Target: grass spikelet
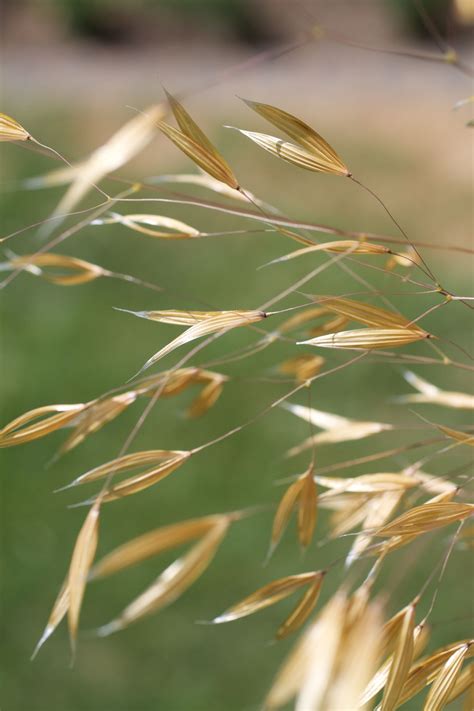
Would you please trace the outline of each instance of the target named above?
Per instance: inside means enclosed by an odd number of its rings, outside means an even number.
[[[185,134],[162,121],[160,121],[158,125],[160,129],[175,145],[201,168],[208,173],[214,178],[224,183],[235,190],[239,189],[239,184],[225,160],[220,156],[216,157],[214,152],[210,153],[207,149]]]
[[[260,320],[263,316],[261,311],[232,311],[228,312],[216,311],[185,311],[175,310],[153,311],[142,311],[136,312],[124,309],[117,309],[145,319],[176,325],[185,325],[190,326],[216,318],[221,316],[226,317],[241,316],[246,315],[249,319]]]
[[[303,479],[303,483],[299,498],[299,503],[297,517],[298,533],[299,543],[303,549],[309,545],[312,539],[316,525],[317,509],[317,496],[316,485],[314,480],[312,468],[308,470]]]
[[[279,542],[288,524],[293,511],[297,506],[298,537],[300,544],[303,548],[308,546],[312,538],[316,522],[317,508],[317,495],[313,477],[313,468],[312,466],[289,486],[279,504],[273,522],[270,548],[268,556],[272,554]]]
[[[351,620],[350,603],[340,591],[330,601],[322,612],[313,629],[314,635],[308,646],[308,658],[305,666],[303,681],[297,699],[295,710],[300,711],[315,709],[358,708],[361,692],[376,667],[378,660],[382,624],[381,604],[376,601],[362,607],[358,616]],[[361,655],[361,644],[365,650]]]
[[[15,419],[0,430],[0,447],[7,447],[22,444],[46,436],[59,429],[72,427],[73,431],[58,451],[62,454],[76,447],[87,437],[114,419],[135,402],[138,396],[152,395],[162,387],[161,397],[176,395],[193,384],[203,385],[201,392],[192,402],[187,411],[188,416],[197,417],[202,415],[216,403],[229,377],[222,374],[194,367],[178,369],[172,372],[168,371],[140,380],[134,389],[113,396],[100,398],[84,403],[44,406],[27,412]],[[45,418],[38,422],[33,422],[40,418]]]
[[[166,371],[157,375],[142,379],[135,386],[135,391],[141,395],[154,395],[160,390],[160,397],[164,397],[176,395],[195,384],[204,386],[199,394],[192,402],[187,411],[188,417],[198,417],[202,415],[215,404],[222,392],[225,383],[229,380],[228,376],[215,372],[195,367],[177,369],[173,371]]]
[[[347,331],[326,335],[304,341],[297,342],[297,345],[309,345],[327,348],[365,350],[399,347],[427,338],[434,338],[431,335],[417,328],[379,329],[371,329],[367,328]]]
[[[150,367],[160,359],[167,355],[177,348],[198,338],[222,331],[223,332],[238,327],[257,322],[267,317],[267,313],[260,311],[230,311],[214,312],[155,311],[151,312],[131,312],[140,317],[163,322],[184,325],[194,324],[183,333],[157,352],[145,363],[140,372]]]
[[[222,393],[224,384],[228,379],[227,377],[219,374],[213,374],[211,375],[202,377],[202,381],[206,383],[197,397],[193,401],[187,410],[187,415],[192,418],[199,417],[206,413],[216,402]]]
[[[314,608],[317,601],[325,571],[317,571],[288,576],[271,582],[256,591],[211,621],[215,624],[226,623],[246,617],[277,603],[303,588],[309,586],[303,597],[289,617],[283,622],[277,633],[277,638],[281,639],[297,629],[302,625]]]
[[[68,623],[70,640],[73,658],[75,654],[77,634],[81,609],[89,572],[97,548],[99,531],[99,517],[101,501],[99,497],[89,511],[77,539],[72,556],[68,576],[69,603],[68,612]]]
[[[298,417],[313,425],[321,428],[327,430],[335,429],[339,427],[346,427],[354,422],[344,417],[331,413],[300,405],[284,402],[282,407]]]
[[[311,171],[339,175],[348,175],[347,168],[343,170],[333,162],[320,157],[302,147],[271,135],[242,129],[231,126],[225,126],[237,131],[248,138],[259,146],[275,156],[298,167]]]
[[[108,272],[99,266],[78,258],[51,253],[43,253],[41,254],[36,254],[16,256],[10,259],[9,264],[10,268],[14,270],[21,268],[54,284],[59,285],[68,286],[84,284],[94,280],[102,276],[108,275]],[[52,269],[46,271],[44,267]],[[63,270],[67,270],[65,274]]]
[[[0,447],[8,447],[26,443],[47,435],[59,429],[70,425],[87,407],[87,403],[77,403],[79,404],[59,405],[51,405],[33,409],[16,418],[5,426],[0,432]],[[35,423],[34,421],[46,415],[51,415]],[[57,413],[52,415],[49,413]],[[35,424],[27,424],[33,422]]]
[[[310,331],[310,335],[313,337],[323,335],[327,333],[331,333],[343,330],[349,322],[348,318],[344,316],[335,316],[323,322],[320,326],[311,328]]]
[[[133,117],[106,141],[103,145],[98,148],[85,160],[78,165],[70,167],[71,185],[52,215],[58,216],[72,211],[89,190],[105,176],[121,167],[127,163],[149,144],[156,132],[156,122],[165,114],[162,105],[153,105],[141,113]],[[48,175],[44,177],[47,185]]]
[[[393,428],[391,424],[376,422],[351,420],[334,414],[290,403],[283,403],[282,407],[315,426],[322,428],[325,432],[312,435],[298,445],[290,449],[287,453],[287,457],[295,456],[308,449],[317,445],[328,444],[361,439]]]
[[[387,682],[393,660],[393,654],[391,652],[370,680],[364,690],[360,700],[361,704],[366,704],[378,694],[383,689]],[[395,621],[394,627],[388,633],[387,624],[384,626],[382,638],[382,652],[381,657],[385,656],[387,649],[392,649],[396,641],[396,637],[399,633],[407,608],[403,608],[390,622]],[[413,658],[416,659],[424,650],[429,640],[430,630],[428,625],[424,624],[420,624],[414,628],[413,639]]]
[[[247,105],[275,126],[285,133],[300,146],[308,155],[312,156],[316,167],[310,168],[317,171],[346,176],[350,175],[349,170],[337,153],[317,132],[297,117],[276,107],[266,104],[244,100]],[[254,140],[249,132],[240,131]],[[259,143],[263,147],[269,150],[266,146]],[[299,165],[297,161],[290,161],[295,163]],[[264,134],[253,134],[262,136]],[[300,167],[308,167],[304,165]]]
[[[222,514],[216,514],[188,520],[155,529],[133,539],[123,544],[109,553],[97,563],[91,571],[90,578],[94,580],[110,576],[127,568],[157,555],[163,552],[200,538],[213,529],[221,520]]]
[[[404,371],[403,375],[406,381],[416,389],[419,393],[399,396],[395,398],[395,402],[406,404],[407,403],[422,403],[435,404],[457,409],[474,409],[474,396],[465,393],[444,391],[414,373],[410,371]]]
[[[0,141],[6,142],[25,141],[31,139],[31,137],[24,127],[11,117],[3,113],[0,113]]]
[[[453,689],[460,672],[463,663],[469,650],[469,643],[458,649],[449,657],[433,683],[431,687],[424,706],[424,711],[441,711],[448,702],[450,694]]]
[[[279,627],[276,634],[276,638],[280,640],[285,638],[301,627],[302,624],[306,621],[316,605],[319,597],[323,580],[325,575],[325,571],[321,571],[316,574],[314,582],[310,585],[298,604],[295,608]]]
[[[245,103],[265,119],[284,132],[291,138],[311,152],[325,160],[330,162],[340,169],[341,173],[347,174],[348,170],[334,149],[315,131],[311,127],[295,116],[283,110],[273,106],[244,99]]]
[[[415,605],[413,604],[406,608],[402,618],[397,640],[395,646],[382,701],[381,711],[391,711],[396,708],[397,703],[407,677],[412,662],[414,651],[414,645],[413,640],[415,625]]]
[[[62,430],[51,464],[123,414],[111,428],[124,438],[97,436],[82,453],[90,457],[65,489],[91,485],[69,508],[87,505],[65,566],[67,572],[33,656],[61,624],[67,625],[73,659],[83,623],[81,615],[88,584],[123,573],[108,584],[128,586],[151,566],[154,575],[99,618],[98,636],[111,635],[200,590],[192,587],[212,563],[233,523],[267,506],[202,515],[201,502],[229,496],[222,486],[176,491],[188,480],[177,470],[209,447],[215,467],[229,474],[247,457],[256,469],[233,486],[241,497],[266,488],[262,464],[311,450],[311,456],[275,497],[266,564],[285,534],[290,551],[279,550],[282,565],[299,554],[322,556],[320,564],[278,571],[255,584],[244,584],[258,549],[245,551],[266,525],[263,519],[233,538],[231,558],[223,561],[228,588],[238,575],[246,591],[210,623],[219,624],[257,615],[278,604],[285,608],[272,633],[279,641],[299,630],[301,635],[275,675],[264,706],[269,711],[293,705],[294,711],[394,711],[404,704],[440,711],[453,701],[474,709],[474,640],[453,638],[449,624],[463,625],[468,588],[459,574],[473,548],[474,504],[470,503],[469,446],[474,446],[474,427],[465,416],[474,406],[467,381],[474,368],[468,345],[468,316],[474,312],[465,266],[474,253],[464,240],[465,214],[453,214],[464,193],[465,172],[457,170],[440,236],[432,237],[421,210],[399,217],[375,191],[356,177],[330,143],[299,117],[270,104],[245,101],[274,135],[236,128],[229,139],[266,162],[263,152],[244,143],[248,139],[281,162],[268,160],[269,172],[252,165],[248,176],[270,202],[273,187],[282,199],[273,206],[242,186],[238,162],[232,167],[181,103],[195,88],[136,113],[87,156],[76,152],[75,164],[37,140],[13,118],[0,113],[0,139],[56,161],[57,171],[34,169],[27,179],[20,149],[5,188],[13,199],[11,232],[2,236],[1,291],[23,272],[63,287],[78,285],[79,301],[70,349],[77,361],[89,357],[94,337],[104,346],[105,386],[91,364],[77,387],[98,390],[76,404],[21,405],[0,432],[0,448],[25,444]],[[7,355],[14,366],[4,379],[8,395],[20,381],[21,365],[28,363],[27,381],[39,389],[62,375],[37,349],[14,360],[19,346],[39,339],[61,346],[53,332],[66,317],[73,295],[25,276],[7,295],[7,321],[13,335]],[[322,38],[356,47],[450,65],[472,78],[474,71],[447,43],[418,0],[417,12],[438,45],[439,52],[407,51],[367,46],[334,31],[308,27],[294,40],[220,72],[200,87],[208,88],[238,72]],[[418,182],[429,196],[433,181],[424,184],[422,169],[450,177],[449,168],[439,150],[434,163],[425,160],[427,140],[413,150],[416,125],[397,134],[406,171],[391,182],[396,203],[414,210],[398,189]],[[11,469],[12,560],[34,574],[51,541],[32,518],[33,547],[25,553],[21,503],[29,492]],[[171,328],[147,326],[159,337],[133,381],[114,380],[114,364],[141,348],[132,338],[130,317],[111,313],[111,323],[99,324],[111,302],[149,310],[116,309]],[[365,191],[352,196],[378,205],[329,201],[330,225],[309,220],[314,173],[345,177]],[[121,173],[156,136],[196,172],[142,177]],[[385,162],[372,160],[379,146],[369,133],[378,115],[374,96],[373,118],[350,139],[367,158],[366,171],[378,170],[374,185],[389,184],[393,144]],[[373,409],[378,397],[387,414],[394,403],[442,406],[458,411],[455,418],[411,424],[396,407],[394,419]],[[108,252],[113,267],[133,262],[145,274],[115,272],[87,261],[87,235],[112,238]],[[107,550],[96,563],[100,517],[106,503],[140,493],[138,516],[144,525],[134,530],[133,500],[112,508]],[[202,696],[204,706],[249,705],[228,684],[220,696]],[[288,453],[283,408],[300,419],[303,431]],[[28,191],[59,187],[57,210],[45,218],[42,196]],[[279,284],[249,268],[289,262]],[[362,226],[373,206],[393,225],[391,233],[377,233],[373,222]],[[430,135],[448,154],[466,132]],[[272,185],[283,160],[291,164],[292,186]],[[136,688],[144,681],[138,658],[127,661]],[[99,127],[83,106],[76,118],[84,129]],[[155,292],[157,301],[140,306],[137,288]],[[38,470],[36,458],[12,451],[12,458]],[[21,331],[40,311],[45,312],[28,339]],[[218,636],[226,642],[226,629],[218,628],[207,639],[214,654]],[[155,422],[167,445],[186,449],[157,449]],[[322,351],[297,345],[348,350],[323,359]],[[34,288],[62,303],[35,302]],[[290,238],[299,244],[277,250],[274,239]],[[61,254],[74,236],[79,256]],[[162,251],[152,264],[141,249]],[[169,525],[167,511],[179,504],[181,510]],[[349,419],[350,412],[388,421]],[[15,637],[19,616],[12,614],[10,628]],[[47,442],[30,449],[42,458]],[[46,244],[40,240],[68,220]],[[100,454],[102,440],[114,453]],[[415,242],[402,227],[411,223]],[[76,686],[59,689],[64,699]],[[12,238],[24,248],[10,251]],[[101,602],[115,598],[104,589]],[[173,613],[162,627],[167,636]],[[419,606],[425,617],[415,624]],[[158,484],[175,473],[174,482]],[[385,622],[385,605],[393,616]]]
[[[205,570],[213,559],[225,535],[232,520],[232,516],[222,514],[216,521],[210,530],[182,558],[178,559],[164,570],[154,583],[132,602],[124,610],[118,617],[98,630],[99,636],[105,636],[122,629],[142,618],[158,611],[180,597]]]
[[[216,157],[220,157],[215,148],[184,107],[178,100],[165,89],[166,96],[170,107],[176,121],[181,131]]]
[[[456,441],[470,446],[474,446],[474,435],[457,430],[443,425],[435,424],[436,427],[450,438],[456,440]]]
[[[288,524],[293,511],[300,497],[304,482],[304,474],[294,482],[289,487],[282,498],[278,506],[273,522],[271,538],[271,543],[268,557],[272,554],[279,542]]]
[[[279,327],[279,333],[286,333],[290,331],[298,329],[303,326],[312,321],[328,314],[328,310],[322,307],[317,306],[313,306],[300,311],[283,322]]]
[[[367,507],[370,500],[369,495],[346,494],[336,494],[328,498],[322,493],[319,501],[320,507],[335,511],[330,518],[329,525],[330,537],[335,538],[345,534],[362,524],[367,514]]]
[[[74,430],[64,443],[59,450],[61,454],[71,450],[80,444],[87,437],[91,434],[96,432],[106,424],[110,422],[118,416],[136,400],[137,393],[132,391],[102,399],[88,403],[73,422]]]
[[[403,316],[394,312],[362,302],[357,301],[344,298],[330,297],[316,297],[321,305],[328,310],[344,316],[351,320],[361,323],[370,327],[383,329],[402,328],[408,328],[422,332],[422,330],[416,324],[410,325],[410,320]]]
[[[468,645],[467,657],[472,657],[474,640],[467,639],[446,645],[427,656],[422,658],[414,664],[410,670],[408,677],[398,701],[398,705],[400,706],[417,694],[436,679],[440,671],[449,658],[460,648],[464,648]]]
[[[398,639],[402,623],[405,618],[410,607],[408,604],[396,613],[384,624],[383,629],[381,654],[382,658],[393,651],[397,640]]]
[[[365,241],[347,240],[334,241],[316,244],[312,246],[300,249],[266,263],[264,266],[268,266],[279,263],[289,261],[295,258],[320,251],[326,251],[332,253],[340,253],[349,252],[352,254],[367,254],[384,255],[392,253],[390,249],[382,245],[373,244]]]
[[[305,354],[301,356],[296,356],[285,360],[279,365],[278,370],[283,374],[290,375],[294,375],[297,382],[302,383],[310,379],[319,373],[325,361],[325,359],[319,356],[314,356]]]
[[[165,216],[149,214],[130,214],[124,215],[114,212],[107,217],[94,220],[91,224],[96,225],[101,225],[120,224],[132,230],[151,237],[165,239],[186,239],[198,237],[200,232],[188,224],[179,220]],[[158,227],[163,228],[168,231],[153,229]]]
[[[463,711],[470,711],[470,709],[474,707],[473,700],[474,702],[474,664],[467,665],[457,677],[445,703],[449,704],[460,696],[466,692],[465,704],[463,706]]]
[[[126,455],[110,461],[85,473],[74,480],[64,489],[99,480],[114,474],[118,474],[152,464],[151,468],[130,477],[117,484],[110,486],[102,497],[102,502],[108,502],[136,493],[153,485],[173,472],[191,456],[191,452],[179,450],[149,450]]]
[[[348,605],[347,597],[342,591],[332,597],[282,665],[265,700],[264,709],[276,709],[288,703],[293,697],[298,696],[295,711],[306,711],[311,708],[320,708],[326,690],[334,669]],[[320,653],[324,648],[324,654]]]
[[[170,106],[181,130],[176,129],[160,120],[157,127],[184,153],[203,170],[213,178],[236,190],[240,189],[239,184],[230,167],[180,103],[166,91]]]
[[[167,370],[160,373],[142,378],[134,383],[134,389],[138,394],[152,396],[160,389],[161,396],[171,396],[179,394],[195,382],[199,369],[194,367],[182,368],[174,370]]]
[[[426,503],[411,509],[398,517],[390,523],[375,531],[374,535],[384,537],[411,535],[418,535],[452,523],[461,521],[473,514],[474,510],[474,504],[470,504],[443,502],[438,503]]]
[[[369,554],[377,555],[390,552],[406,545],[415,540],[420,533],[417,532],[413,533],[406,533],[402,535],[394,535],[387,541],[383,543],[373,545],[370,547]],[[443,491],[423,504],[424,506],[434,504],[451,502],[458,492],[458,488],[454,485],[448,483]]]
[[[248,197],[250,197],[252,203],[269,212],[275,213],[276,209],[261,200],[255,195],[247,189],[245,191],[246,195],[205,173],[199,173],[197,174],[182,174],[162,175],[151,178],[146,182],[151,184],[172,183],[185,183],[198,186],[207,189],[231,199],[241,201],[248,202]]]
[[[368,709],[368,705],[360,704],[361,694],[367,682],[373,674],[379,660],[382,628],[382,607],[380,601],[376,600],[374,602],[364,605],[351,625],[346,623],[346,628],[339,648],[336,673],[328,688],[323,708],[330,709]]]
[[[321,496],[326,497],[335,495],[336,496],[342,493],[353,493],[376,494],[395,491],[402,491],[417,486],[418,482],[415,477],[405,475],[401,473],[378,473],[374,474],[362,475],[356,477],[340,478],[315,476],[316,481],[323,486],[327,487],[330,490]]]
[[[391,518],[400,504],[404,491],[400,492],[385,491],[379,496],[373,497],[366,503],[366,513],[361,527],[369,531],[379,528],[385,524],[387,520]],[[372,535],[363,532],[356,537],[345,562],[347,566],[351,566],[372,543]]]
[[[450,481],[442,477],[434,476],[422,471],[416,471],[416,477],[420,484],[421,488],[422,488],[429,493],[442,495],[458,491],[457,487]],[[408,475],[412,474],[408,471],[406,471]],[[436,501],[431,500],[431,504]]]

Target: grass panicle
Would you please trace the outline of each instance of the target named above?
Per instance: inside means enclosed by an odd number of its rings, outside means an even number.
[[[117,574],[164,556],[165,562],[151,583],[142,583],[118,615],[112,611],[95,633],[102,638],[167,609],[204,576],[216,557],[232,554],[232,575],[246,582],[249,572],[234,535],[234,523],[255,515],[255,527],[271,541],[265,563],[239,600],[212,619],[215,626],[249,617],[257,625],[263,611],[278,603],[289,606],[274,627],[277,641],[301,632],[275,675],[262,707],[270,711],[292,704],[295,711],[354,709],[393,711],[420,694],[425,711],[439,711],[463,695],[466,709],[472,706],[474,642],[434,613],[441,599],[448,610],[452,585],[464,585],[452,560],[472,553],[472,482],[468,446],[474,446],[472,383],[473,357],[451,332],[474,308],[450,258],[469,259],[474,250],[450,239],[423,241],[428,225],[418,210],[412,240],[380,196],[359,180],[331,144],[299,117],[272,104],[246,100],[244,104],[286,138],[240,128],[251,158],[259,161],[260,147],[275,157],[307,171],[348,178],[375,199],[400,235],[350,229],[342,202],[337,226],[301,219],[297,211],[309,209],[297,179],[315,180],[305,172],[292,169],[293,182],[279,192],[294,196],[292,216],[282,211],[265,186],[244,188],[230,164],[185,108],[190,92],[177,98],[165,90],[166,100],[135,113],[95,149],[71,164],[54,149],[41,144],[15,119],[0,113],[0,141],[26,147],[62,162],[60,168],[22,179],[15,187],[28,191],[49,188],[65,191],[49,218],[27,223],[0,240],[21,242],[20,255],[6,247],[0,265],[3,290],[23,271],[40,279],[23,279],[26,286],[65,297],[95,289],[94,306],[101,314],[115,279],[117,303],[132,306],[108,312],[112,326],[104,332],[116,385],[92,398],[82,380],[77,383],[79,402],[36,406],[34,394],[0,431],[0,448],[31,444],[60,430],[64,437],[54,461],[95,435],[77,467],[83,472],[62,489],[96,485],[88,500],[70,506],[89,506],[70,554],[69,567],[33,656],[66,618],[73,660],[80,636],[85,596]],[[212,491],[194,495],[186,475],[174,477],[175,485],[188,494],[190,514],[181,513],[175,490],[172,524],[165,518],[172,501],[165,480],[203,449],[214,452],[225,439],[236,443],[231,457],[240,458],[249,441],[242,436],[263,421],[256,443],[255,475],[270,497],[270,480],[260,466],[267,451],[281,482],[289,458],[310,450],[311,456],[298,475],[284,479],[286,488],[267,519],[265,503],[237,511],[202,514],[200,504]],[[440,35],[420,3],[416,3],[420,16],[440,51],[424,52],[367,46],[330,29],[311,25],[297,40],[220,74],[220,82],[256,64],[323,38],[355,48],[404,56],[447,65],[468,76],[473,72]],[[83,242],[77,256],[61,254],[66,240],[88,234],[105,239],[151,237],[156,241],[135,239],[128,254],[109,242],[110,264],[126,257],[157,272],[159,284],[101,267],[85,257],[98,252]],[[157,174],[139,181],[120,174],[154,139],[171,141],[197,168],[197,172],[164,173],[156,151]],[[129,339],[130,315],[155,323],[136,327],[166,335],[167,325],[182,328],[147,359],[139,339],[133,345],[142,368],[128,383],[116,370],[116,354]],[[104,456],[100,430],[123,415],[123,424],[143,405],[123,441]],[[219,478],[199,486],[219,486],[230,498],[241,485],[224,459],[219,461]],[[130,534],[134,503],[153,508],[154,523]],[[121,499],[123,529],[118,543],[103,504]],[[296,529],[279,552],[292,566],[275,572],[272,555],[293,523]],[[284,236],[300,243],[294,251],[282,254],[276,242]],[[362,154],[364,128],[353,115],[350,124]],[[84,209],[76,209],[92,190],[100,202]],[[444,407],[452,418],[431,418],[429,407]],[[166,369],[145,376],[143,372],[169,356]],[[138,301],[137,289],[153,290],[153,303]],[[245,240],[241,252],[226,252],[233,238]],[[191,291],[196,278],[206,282],[206,296]],[[50,241],[31,247],[37,229],[41,238],[57,231]],[[424,250],[443,256],[432,267],[428,266]],[[384,400],[380,402],[376,369],[382,370]],[[417,594],[408,593],[416,564]],[[97,562],[100,522],[104,550]],[[285,453],[301,425],[305,433]],[[263,676],[267,674],[265,654],[259,654]],[[281,268],[258,272],[261,263]],[[105,508],[112,516],[121,510],[119,505]],[[306,555],[304,569],[297,567],[300,554]],[[458,14],[462,19],[466,4],[459,1]],[[358,211],[357,194],[347,194]],[[313,347],[327,349],[324,358]],[[387,157],[386,173],[394,175]]]

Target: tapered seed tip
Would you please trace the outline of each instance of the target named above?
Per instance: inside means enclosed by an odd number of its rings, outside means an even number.
[[[48,625],[43,632],[30,658],[30,661],[34,661],[39,651],[43,645],[47,640],[53,632],[54,628]]]
[[[296,446],[292,448],[290,448],[286,453],[285,451],[284,457],[285,459],[289,459],[300,454],[301,451],[300,446]]]
[[[146,312],[139,312],[119,307],[112,307],[114,310],[122,312],[141,317],[145,317],[142,315]]]
[[[96,634],[99,637],[105,637],[110,635],[118,631],[122,628],[122,625],[118,619],[96,629]]]
[[[346,571],[350,568],[357,558],[357,557],[354,553],[350,552],[347,556],[344,563],[344,567]]]
[[[61,492],[76,486],[78,484],[78,480],[75,480],[62,487],[58,488],[54,490],[53,491],[54,494]]]
[[[72,504],[71,504],[66,508],[70,509],[79,508],[79,507],[88,506],[93,504],[96,502],[96,498],[90,498],[90,499],[79,502]]]
[[[147,362],[144,366],[126,381],[126,384],[128,384],[140,376],[146,370],[152,365]]]
[[[171,109],[172,109],[173,102],[174,103],[176,103],[176,99],[175,99],[174,95],[169,92],[163,84],[162,88],[166,96],[167,101]]]
[[[276,542],[272,541],[269,546],[267,553],[262,563],[262,567],[266,567],[269,563],[277,546],[278,542]]]

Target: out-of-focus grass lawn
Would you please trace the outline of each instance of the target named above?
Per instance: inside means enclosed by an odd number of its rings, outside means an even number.
[[[74,669],[69,669],[69,650],[64,624],[32,663],[28,661],[64,577],[85,509],[66,507],[84,497],[82,491],[51,493],[79,474],[115,456],[142,409],[140,403],[49,468],[48,462],[65,436],[61,433],[2,453],[2,549],[3,701],[5,710],[26,711],[182,711],[257,709],[276,669],[294,640],[272,644],[272,634],[292,603],[284,603],[245,620],[218,627],[200,625],[272,578],[322,567],[348,550],[350,538],[320,547],[314,543],[304,557],[298,552],[293,525],[267,567],[262,566],[268,545],[273,508],[269,508],[234,525],[206,574],[174,604],[113,637],[97,641],[86,631],[108,621],[151,582],[171,556],[156,559],[87,589],[78,657]],[[42,404],[84,402],[126,381],[152,353],[179,332],[175,327],[150,323],[113,310],[114,305],[131,309],[200,308],[205,301],[219,308],[254,308],[307,272],[322,256],[257,271],[259,265],[295,247],[285,236],[264,233],[178,242],[153,240],[115,226],[89,227],[60,246],[63,251],[120,272],[125,272],[170,289],[160,294],[107,278],[76,288],[62,288],[23,273],[3,293],[2,423]],[[284,460],[285,450],[307,436],[307,425],[278,408],[247,429],[199,455],[157,486],[135,496],[103,507],[99,555],[149,529],[186,518],[261,504],[274,504],[285,490],[274,482],[303,470],[308,459]],[[282,165],[232,133],[215,134],[243,183],[293,216],[337,226],[396,234],[378,206],[352,184]],[[200,420],[187,420],[183,415],[190,393],[158,402],[132,448],[191,448],[247,420],[292,386],[270,382],[281,359],[302,352],[294,346],[276,346],[255,357],[215,369],[234,376],[215,407]],[[313,406],[355,418],[395,422],[407,429],[365,440],[320,449],[316,459],[320,466],[367,454],[427,436],[422,421],[388,401],[391,396],[410,391],[397,365],[363,362],[315,383],[312,389]],[[436,184],[408,150],[366,137],[349,147],[352,159],[393,204],[401,206],[396,215],[414,238],[438,240],[437,234],[425,234],[430,211],[405,197],[424,181],[434,210],[437,189],[459,225],[469,220],[468,187]],[[435,608],[432,646],[467,636],[472,586],[465,582],[467,553],[459,549],[450,561]],[[386,610],[389,615],[411,600],[447,547],[449,534],[445,530],[424,547],[399,552],[390,559],[380,581],[394,588]],[[60,191],[27,192],[6,190],[2,199],[2,236],[48,215],[59,198]],[[150,204],[123,210],[173,215],[207,231],[254,226],[237,218],[197,209]],[[469,347],[469,310],[458,303],[427,316],[424,325],[444,338]],[[458,294],[470,290],[469,266],[464,256],[426,251],[431,267],[445,286]],[[80,124],[69,112],[30,118],[29,130],[64,150]],[[44,172],[56,164],[15,146],[1,146],[5,182]],[[435,302],[432,296],[398,297],[406,287],[398,280],[361,267],[357,271],[413,317]],[[342,294],[366,289],[333,266],[305,288],[314,294]],[[469,389],[469,374],[458,369],[430,366],[417,372],[448,390]],[[196,362],[205,363],[255,339],[255,334],[241,329],[200,353]],[[165,166],[158,158],[165,139],[159,139],[146,153],[157,157],[157,172],[192,169],[188,161],[167,148]],[[413,455],[347,470],[348,474],[395,470],[415,459]],[[432,420],[453,425],[465,423],[461,413],[420,406],[418,411]],[[6,246],[21,253],[38,249],[42,243],[34,230],[11,240]],[[441,474],[468,458],[460,452],[426,465],[428,471]],[[325,584],[321,601],[328,598],[343,578],[342,566],[335,567]],[[326,350],[327,368],[344,361],[344,354]],[[320,514],[316,539],[324,538],[326,515]],[[407,351],[437,357],[423,344]],[[159,365],[170,366],[183,354],[181,350]],[[301,303],[302,296],[293,296],[280,307]],[[463,361],[464,355],[448,347],[452,357]],[[444,235],[449,227],[449,215],[440,227]],[[293,400],[307,404],[305,393]],[[419,697],[407,709],[420,708]]]

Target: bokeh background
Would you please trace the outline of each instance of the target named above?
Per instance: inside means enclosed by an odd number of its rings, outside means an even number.
[[[410,0],[311,1],[243,0],[3,0],[2,110],[16,117],[31,133],[75,162],[102,143],[139,108],[163,99],[162,84],[173,92],[198,89],[185,105],[226,157],[246,187],[291,216],[338,227],[397,235],[377,203],[348,182],[299,170],[277,161],[222,125],[269,130],[237,97],[241,96],[278,105],[304,118],[331,142],[360,179],[379,192],[413,238],[441,245],[469,246],[472,223],[469,108],[452,111],[454,104],[472,93],[472,81],[449,65],[372,52],[323,39],[265,63],[251,58],[295,40],[310,24],[320,23],[355,43],[436,53],[437,48]],[[6,711],[184,711],[257,709],[293,639],[273,645],[272,634],[292,602],[227,626],[198,626],[272,578],[322,567],[345,552],[348,541],[312,546],[302,558],[291,527],[269,565],[263,568],[273,511],[271,507],[234,526],[206,574],[172,606],[116,635],[101,641],[86,632],[111,619],[173,559],[165,555],[87,589],[78,658],[72,670],[64,625],[31,664],[29,660],[67,568],[85,510],[67,508],[78,499],[77,492],[51,493],[79,474],[115,456],[142,409],[138,404],[52,466],[47,465],[65,435],[60,433],[1,454],[2,708]],[[257,272],[259,265],[292,249],[292,243],[280,235],[262,233],[179,242],[157,241],[114,226],[86,228],[62,245],[62,251],[166,287],[160,295],[140,287],[105,279],[74,288],[61,288],[23,273],[2,293],[2,422],[42,404],[84,402],[124,382],[155,351],[177,333],[176,328],[142,321],[114,311],[114,305],[131,309],[200,308],[203,301],[220,308],[254,308],[307,272],[309,263],[292,262]],[[307,435],[307,424],[278,408],[246,430],[197,456],[176,473],[148,491],[104,508],[99,554],[147,530],[186,518],[260,504],[275,504],[284,490],[274,482],[304,470],[308,459],[284,460],[284,451]],[[233,376],[216,406],[199,421],[183,417],[191,393],[159,402],[132,448],[192,448],[247,420],[290,387],[274,383],[278,362],[296,352],[280,346],[219,370]],[[394,422],[404,429],[371,439],[320,449],[316,460],[321,467],[425,437],[429,428],[413,415],[390,402],[392,396],[409,391],[398,366],[365,361],[315,384],[311,394],[314,407],[356,418]],[[15,145],[1,144],[2,236],[49,216],[63,190],[24,191],[22,180],[58,167],[54,161]],[[473,588],[467,552],[460,548],[448,566],[433,616],[433,646],[469,635]],[[395,554],[379,582],[392,588],[387,615],[407,603],[419,589],[449,543],[447,532],[416,548]],[[472,28],[468,2],[426,1],[424,5],[438,28],[467,62],[472,60]],[[148,149],[118,174],[129,179],[196,170],[164,137],[158,136]],[[471,292],[471,264],[464,253],[424,251],[439,280],[455,293]],[[177,217],[207,232],[250,227],[240,219],[195,208],[148,204],[147,211]],[[471,346],[469,311],[457,303],[426,318],[425,327],[467,348]],[[400,297],[401,281],[362,268],[358,271],[412,317],[435,302],[432,296]],[[433,366],[418,372],[447,390],[470,390],[470,375],[460,370]],[[333,268],[307,288],[316,293],[338,294],[362,289]],[[200,354],[196,362],[205,363],[253,340],[251,332],[235,332]],[[20,253],[37,250],[42,242],[34,229],[13,238],[7,247]],[[423,406],[418,412],[439,423],[467,424],[463,414]],[[462,453],[431,462],[427,470],[437,475],[467,463]],[[321,596],[326,599],[340,582],[343,569],[334,570]],[[384,462],[383,468],[394,471],[415,458],[409,455]],[[327,351],[329,368],[345,358]],[[316,539],[322,539],[326,517],[321,514]],[[378,470],[376,466],[349,469],[350,474]],[[421,708],[419,697],[407,709]],[[300,303],[296,296],[281,307]]]

